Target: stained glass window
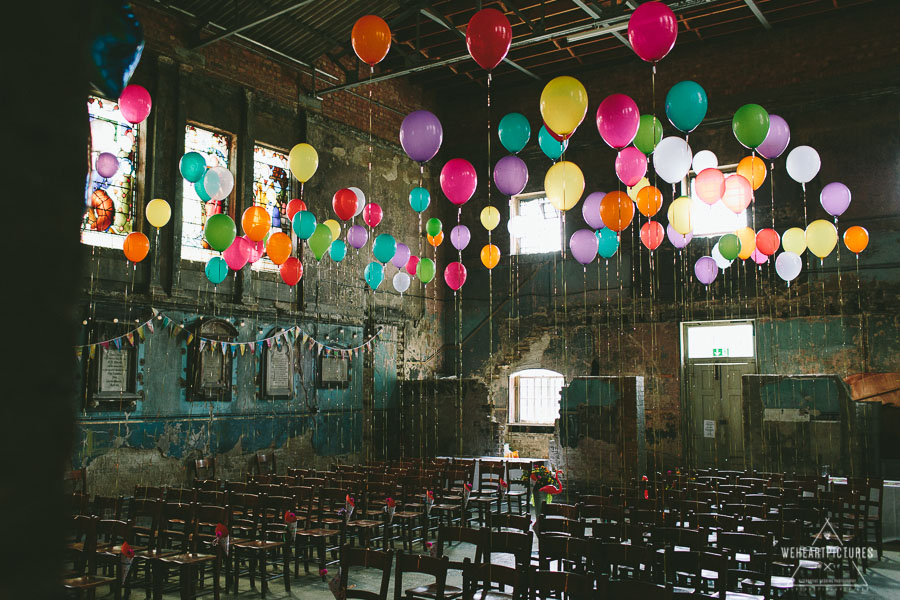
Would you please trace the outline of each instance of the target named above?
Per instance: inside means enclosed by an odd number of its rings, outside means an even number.
[[[86,188],[86,208],[82,223],[81,238],[83,243],[121,249],[124,237],[133,231],[135,211],[135,183],[138,148],[138,128],[123,118],[116,102],[92,96],[88,98],[91,139],[91,168],[90,179]]]
[[[280,230],[290,234],[291,225],[287,215],[287,204],[291,198],[291,179],[287,154],[283,151],[259,145],[254,145],[254,154],[253,203],[266,209],[271,216],[273,230]],[[254,263],[252,268],[270,271],[276,271],[280,268],[271,262],[266,255]]]
[[[203,231],[207,217],[215,214],[228,212],[228,198],[220,201],[214,200],[204,201],[198,196],[193,183],[183,180],[183,218],[182,241],[182,259],[204,261],[219,254],[210,249],[203,238]],[[208,168],[219,166],[229,168],[233,138],[230,134],[209,130],[190,123],[186,126],[185,137],[185,153],[195,151],[206,157],[206,164]]]

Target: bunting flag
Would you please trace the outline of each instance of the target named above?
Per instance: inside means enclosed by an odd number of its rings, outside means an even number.
[[[144,328],[145,327],[142,326],[138,327],[137,332],[141,341],[145,341],[145,335]]]
[[[241,356],[244,356],[245,352],[245,344],[240,344],[240,350]]]
[[[199,349],[202,353],[207,343],[206,340],[201,339],[199,343]]]

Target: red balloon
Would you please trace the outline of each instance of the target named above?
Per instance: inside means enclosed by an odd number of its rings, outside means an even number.
[[[289,257],[280,267],[280,273],[283,280],[288,286],[294,286],[301,280],[303,273],[303,267],[301,261],[295,257]]]
[[[467,276],[467,271],[464,265],[459,262],[451,262],[445,269],[444,276],[445,280],[449,287],[455,291],[460,289],[465,283]]]
[[[766,228],[759,231],[756,236],[756,249],[761,253],[767,256],[775,255],[780,246],[780,236],[774,229]]]
[[[297,199],[292,199],[287,206],[287,211],[288,219],[292,221],[295,214],[301,211],[307,210],[307,206],[303,200]]]
[[[376,227],[381,221],[383,217],[383,212],[381,207],[376,203],[368,203],[363,210],[363,218],[365,223],[372,228]]]
[[[466,34],[466,40],[468,51],[475,61],[483,68],[489,71],[496,67],[506,56],[510,48],[512,37],[512,32],[510,22],[503,13],[493,8],[487,8],[479,11],[473,15],[468,24]]]
[[[412,275],[416,275],[416,271],[420,258],[414,255],[409,258],[405,267],[408,274]]]
[[[640,238],[642,243],[650,250],[654,250],[660,246],[665,236],[664,229],[660,223],[652,220],[644,224],[640,230]]]
[[[355,216],[357,208],[358,198],[352,190],[346,188],[336,191],[333,197],[333,209],[336,214],[342,221],[346,221]]]

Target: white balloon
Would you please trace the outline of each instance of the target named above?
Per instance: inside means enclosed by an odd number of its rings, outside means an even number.
[[[808,146],[799,146],[790,151],[787,157],[786,164],[787,171],[790,177],[801,184],[811,181],[818,173],[821,166],[821,161],[819,155],[816,150]]]
[[[405,272],[399,271],[393,277],[392,281],[394,289],[398,292],[402,294],[407,291],[410,286],[411,279],[409,275]]]
[[[353,217],[359,216],[362,212],[366,203],[365,195],[360,188],[354,187],[350,187],[346,188],[354,192],[357,197],[357,209]]]
[[[703,170],[707,168],[718,168],[718,160],[716,156],[712,151],[706,150],[702,150],[693,156],[692,169],[696,175],[698,174]]]
[[[653,158],[653,165],[658,175],[668,183],[673,184],[682,180],[687,174],[691,168],[692,158],[691,148],[685,140],[678,137],[671,136],[662,139],[654,151]]]
[[[714,259],[718,267],[724,271],[726,269],[732,264],[733,260],[728,260],[723,257],[720,252],[718,241],[713,247],[711,253],[712,258]]]
[[[523,217],[519,216],[514,216],[509,219],[507,224],[507,228],[510,234],[514,237],[521,237],[524,233],[525,222]]]
[[[794,252],[782,252],[776,259],[775,264],[776,272],[784,281],[789,282],[796,278],[802,270],[802,258]]]
[[[203,187],[212,200],[221,200],[227,197],[232,191],[234,187],[234,177],[230,170],[224,167],[219,166],[208,169],[203,179]]]

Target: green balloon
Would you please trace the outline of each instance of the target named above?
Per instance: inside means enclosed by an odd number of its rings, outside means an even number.
[[[366,282],[373,291],[376,290],[384,279],[384,267],[380,264],[373,261],[367,265],[364,271],[364,277]]]
[[[202,179],[206,169],[206,161],[202,154],[195,152],[189,152],[184,154],[180,161],[179,168],[183,178],[190,182],[197,182]]]
[[[212,249],[222,252],[226,250],[232,243],[236,236],[236,226],[231,217],[225,214],[214,214],[207,219],[204,231],[204,238]]]
[[[635,147],[645,154],[650,155],[662,138],[663,130],[660,121],[651,115],[641,115],[639,122],[639,128],[633,143]]]
[[[442,230],[442,225],[441,221],[437,218],[432,217],[426,223],[426,231],[428,235],[435,236],[439,234]]]
[[[738,257],[741,249],[741,242],[737,235],[733,234],[725,234],[718,240],[719,252],[724,259],[731,261]]]
[[[389,234],[380,234],[375,239],[373,245],[373,254],[376,260],[382,263],[386,263],[391,260],[396,252],[396,240]]]
[[[435,263],[430,258],[422,258],[418,263],[416,269],[416,275],[422,283],[426,284],[434,278],[436,269]]]
[[[526,117],[520,113],[513,112],[506,115],[500,120],[498,127],[498,134],[502,145],[510,152],[514,154],[520,152],[525,146],[530,139],[531,131],[530,125]]]
[[[702,86],[693,81],[687,80],[675,84],[667,93],[665,106],[666,114],[672,124],[681,131],[688,133],[692,131],[701,123],[707,112],[708,102],[706,93]]]
[[[309,247],[317,260],[321,260],[331,244],[332,240],[332,233],[329,227],[324,224],[318,224],[312,234],[307,241]]]
[[[769,126],[769,116],[766,110],[762,107],[756,104],[746,104],[738,109],[734,115],[732,123],[732,129],[737,140],[743,145],[748,148],[755,148],[762,144],[768,134]]]

